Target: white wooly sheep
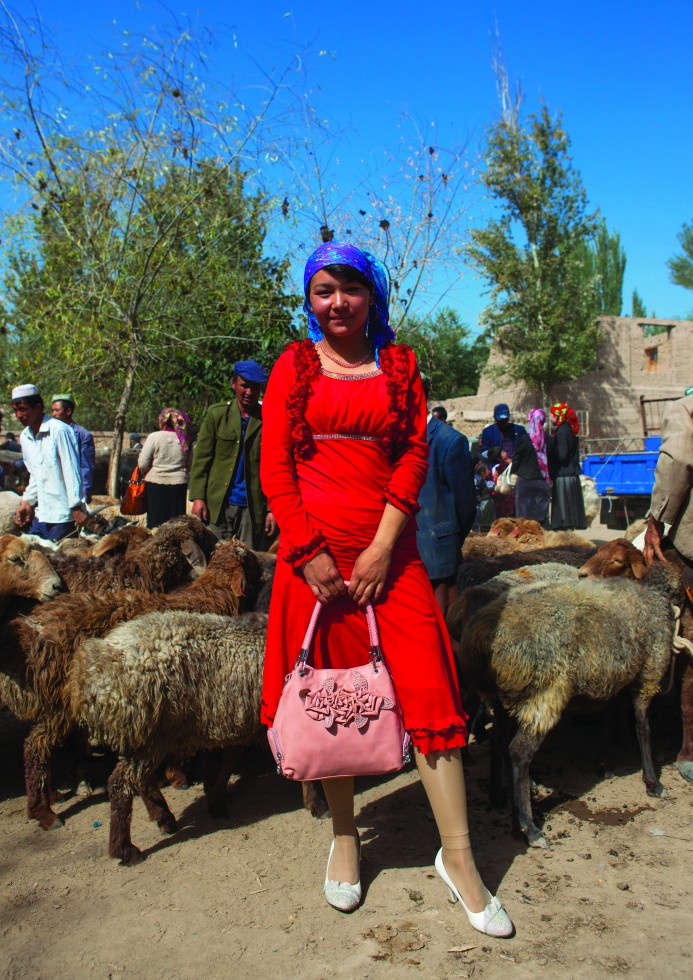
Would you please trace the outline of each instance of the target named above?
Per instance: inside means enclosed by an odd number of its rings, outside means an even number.
[[[0,491],[0,535],[5,535],[9,534],[16,535],[20,535],[20,528],[15,522],[15,513],[21,501],[21,497],[12,491]]]
[[[580,474],[580,481],[587,524],[588,528],[600,512],[601,500],[596,488],[596,483],[594,479]]]
[[[176,828],[153,780],[154,770],[168,754],[184,758],[202,750],[244,746],[261,738],[263,729],[259,721],[267,616],[256,612],[234,617],[173,611],[150,613],[117,627],[103,639],[88,639],[76,650],[67,684],[75,717],[88,728],[90,735],[118,752],[122,757],[109,780],[111,815],[109,855],[131,865],[142,857],[130,840],[130,825],[133,793],[140,792],[151,817],[169,832]],[[210,806],[218,805],[225,796],[228,768],[204,786],[210,789]]]

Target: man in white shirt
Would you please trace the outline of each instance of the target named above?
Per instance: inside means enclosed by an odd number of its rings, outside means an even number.
[[[81,499],[81,479],[77,441],[73,430],[62,421],[48,417],[45,413],[43,400],[33,384],[25,384],[12,389],[12,404],[15,415],[24,428],[20,436],[24,463],[31,476],[15,516],[15,521],[21,528],[31,522],[28,531],[48,540],[58,541],[85,522],[86,509]]]

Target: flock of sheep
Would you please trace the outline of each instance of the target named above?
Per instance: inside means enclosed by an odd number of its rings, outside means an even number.
[[[228,779],[242,746],[265,739],[259,720],[266,619],[274,566],[274,556],[255,554],[237,541],[220,543],[202,523],[190,516],[168,521],[154,535],[137,526],[123,528],[93,543],[47,553],[16,535],[0,536],[0,702],[31,725],[24,751],[28,814],[45,830],[62,824],[52,807],[51,761],[71,731],[85,731],[91,743],[107,746],[120,756],[108,781],[111,812],[109,855],[128,865],[142,858],[130,834],[133,797],[139,793],[152,820],[170,834],[176,822],[158,785],[155,772],[164,761],[205,754],[204,786],[212,813],[224,813]],[[662,790],[652,763],[647,711],[681,642],[683,597],[680,571],[673,562],[646,569],[639,550],[622,540],[598,550],[578,536],[545,534],[532,522],[499,522],[490,535],[467,540],[457,599],[447,619],[457,649],[462,691],[475,691],[493,710],[492,792],[499,797],[503,760],[510,757],[515,821],[532,845],[547,845],[531,816],[528,767],[542,740],[575,701],[603,704],[627,688],[632,694],[647,793],[658,796]],[[304,803],[314,814],[322,812],[315,787],[304,786]],[[684,614],[682,634],[692,634]]]

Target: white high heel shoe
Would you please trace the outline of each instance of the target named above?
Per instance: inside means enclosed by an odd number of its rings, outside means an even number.
[[[506,938],[512,936],[514,932],[514,926],[498,898],[487,892],[490,900],[481,912],[471,912],[467,907],[459,892],[447,873],[443,864],[442,847],[438,852],[435,859],[435,867],[438,874],[448,887],[452,903],[459,901],[471,925],[478,931],[489,936],[500,938]]]
[[[360,905],[362,897],[362,890],[360,880],[355,883],[335,881],[328,878],[329,866],[334,847],[334,838],[330,848],[324,885],[324,894],[327,901],[333,908],[343,912],[352,912]],[[360,841],[359,843],[359,862],[360,860]]]

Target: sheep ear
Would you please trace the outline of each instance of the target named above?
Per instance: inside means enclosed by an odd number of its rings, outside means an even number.
[[[193,539],[185,539],[181,545],[182,551],[192,568],[198,575],[207,568],[207,560],[204,553],[198,544]]]
[[[631,566],[635,579],[638,580],[643,579],[647,571],[647,565],[642,555],[639,553],[632,555],[631,562]]]

